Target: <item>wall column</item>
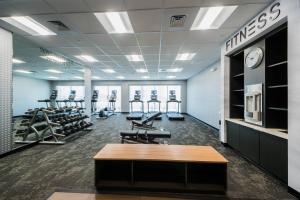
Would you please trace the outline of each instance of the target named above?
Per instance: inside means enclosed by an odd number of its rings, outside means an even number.
[[[12,59],[13,51],[12,34],[9,32],[0,28],[0,85],[0,154],[12,150],[12,132],[11,128],[12,112]]]
[[[90,122],[91,114],[91,104],[92,88],[92,80],[91,75],[92,77],[91,70],[91,69],[86,67],[84,71],[84,79],[85,95],[85,114],[89,116],[90,117],[89,120]]]

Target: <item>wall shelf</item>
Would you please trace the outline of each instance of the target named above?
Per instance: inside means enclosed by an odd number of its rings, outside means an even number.
[[[268,109],[273,110],[282,111],[286,111],[289,109],[285,108],[273,107],[268,107]]]
[[[245,90],[243,89],[239,89],[235,90],[232,91],[236,92],[243,92]]]
[[[233,104],[232,106],[244,108],[244,105]]]
[[[288,61],[283,61],[281,62],[269,65],[266,67],[270,68],[283,65],[288,63],[286,62]]]
[[[272,85],[274,86],[269,86],[266,88],[272,89],[281,88],[285,88],[289,86],[287,85]]]
[[[243,77],[244,75],[244,73],[242,73],[232,76],[235,78],[239,77]]]

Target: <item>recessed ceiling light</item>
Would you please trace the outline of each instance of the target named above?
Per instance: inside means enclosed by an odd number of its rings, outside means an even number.
[[[83,79],[83,78],[79,76],[75,76],[72,78],[77,79]]]
[[[182,68],[172,68],[168,69],[159,69],[159,72],[166,72],[175,73],[180,72],[184,69]]]
[[[31,74],[33,72],[26,70],[18,69],[13,71],[20,73]]]
[[[167,79],[172,79],[176,78],[176,76],[167,76]]]
[[[48,79],[58,79],[58,77],[53,76],[49,76]]]
[[[50,61],[59,63],[63,63],[67,62],[64,58],[56,56],[57,55],[49,55],[45,56],[39,56],[42,58]]]
[[[108,73],[115,73],[116,71],[112,69],[102,69],[103,72]]]
[[[136,62],[140,61],[144,61],[143,56],[141,55],[125,55],[129,62],[130,61]]]
[[[14,16],[10,17],[6,17],[0,18],[1,19],[6,22],[28,33],[35,36],[40,35],[55,35],[57,34],[53,32],[47,28],[30,17],[28,16]]]
[[[85,62],[100,62],[98,60],[93,57],[89,55],[79,55],[75,56],[75,57]]]
[[[188,60],[192,60],[193,58],[196,54],[197,53],[180,53],[182,54],[177,54],[176,59],[177,60],[182,60],[180,61]]]
[[[127,12],[105,12],[103,13],[94,13],[94,14],[99,21],[101,23],[108,33],[134,33],[129,17]]]
[[[151,77],[147,76],[142,76],[143,79],[149,79]]]
[[[120,79],[124,79],[126,77],[122,76],[118,76],[115,78]]]
[[[238,6],[228,6],[222,7],[224,6],[220,6],[218,7],[214,7],[200,8],[196,17],[191,27],[191,30],[199,30],[214,29],[218,29],[231,15],[235,10]]]
[[[20,64],[25,63],[25,62],[19,59],[13,58],[13,60],[12,60],[14,64]]]
[[[92,76],[92,79],[101,79],[101,77],[97,76]]]
[[[64,72],[58,70],[52,69],[46,69],[48,70],[44,70],[44,71],[52,73],[54,73],[59,74]]]
[[[76,70],[83,73],[85,72],[85,69],[78,69],[80,70]]]
[[[139,68],[141,69],[136,69],[136,72],[139,73],[147,73],[148,71],[148,70],[144,68]]]

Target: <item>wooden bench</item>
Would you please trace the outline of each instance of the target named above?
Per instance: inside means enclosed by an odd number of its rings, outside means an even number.
[[[159,192],[194,193],[209,193],[222,194],[226,193],[227,187],[227,160],[211,146],[174,145],[137,144],[108,144],[94,156],[95,164],[95,185],[98,190],[115,190]]]
[[[50,200],[185,200],[183,199],[174,198],[156,197],[151,197],[139,196],[125,195],[121,195],[103,194],[99,194],[79,193],[69,193],[59,192],[55,192],[52,196],[47,199]]]

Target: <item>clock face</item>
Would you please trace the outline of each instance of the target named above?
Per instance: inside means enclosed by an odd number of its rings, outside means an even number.
[[[246,55],[245,62],[246,67],[251,68],[255,68],[259,66],[263,59],[263,50],[260,48],[255,48],[253,49]]]

